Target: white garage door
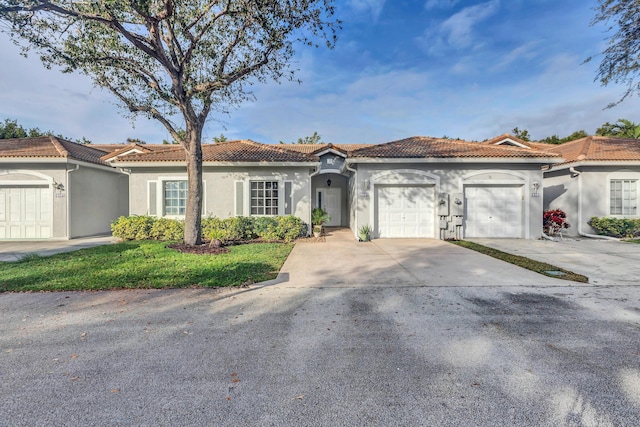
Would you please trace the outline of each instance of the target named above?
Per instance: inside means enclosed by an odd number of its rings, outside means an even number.
[[[465,218],[465,237],[523,238],[523,186],[465,186],[466,207]]]
[[[388,237],[421,237],[434,238],[434,186],[376,186],[377,220],[377,226],[378,236],[383,238]]]
[[[0,239],[38,239],[51,237],[51,209],[52,199],[50,187],[0,187]]]

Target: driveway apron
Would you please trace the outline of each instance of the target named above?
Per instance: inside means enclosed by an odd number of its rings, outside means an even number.
[[[297,244],[283,266],[279,278],[267,284],[297,287],[338,287],[361,286],[371,287],[396,286],[549,286],[566,285],[570,282],[546,277],[461,247],[436,239],[377,239],[370,242],[357,242],[350,229],[329,229],[324,241]]]
[[[475,242],[510,253],[523,256],[560,267],[589,277],[589,283],[604,286],[637,285],[640,274],[640,245],[619,241],[579,238],[566,238],[561,241],[510,239],[473,239]]]

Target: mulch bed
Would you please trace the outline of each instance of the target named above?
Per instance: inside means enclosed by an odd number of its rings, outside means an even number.
[[[229,249],[223,246],[215,247],[217,246],[210,246],[209,243],[204,243],[200,245],[193,246],[187,245],[183,243],[174,243],[176,244],[167,245],[167,248],[173,249],[183,253],[203,255],[215,255],[229,252]]]
[[[230,242],[219,245],[210,245],[210,242],[204,242],[200,245],[190,246],[183,243],[176,243],[168,245],[165,247],[184,253],[203,255],[216,255],[230,252],[229,251],[228,246],[259,243],[284,243],[281,241],[270,241],[259,239],[254,239],[254,240]],[[294,241],[297,243],[317,243],[327,241],[324,234],[318,238],[312,236],[299,238]]]

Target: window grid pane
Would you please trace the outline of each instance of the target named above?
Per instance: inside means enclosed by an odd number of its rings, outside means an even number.
[[[637,211],[637,180],[612,180],[610,183],[610,215],[635,215]]]
[[[188,185],[187,181],[164,181],[164,196],[163,200],[164,208],[164,215],[185,215],[186,211],[186,202],[188,189]]]
[[[252,215],[278,215],[278,181],[251,181],[250,186],[250,192],[251,196],[250,203],[250,211]]]

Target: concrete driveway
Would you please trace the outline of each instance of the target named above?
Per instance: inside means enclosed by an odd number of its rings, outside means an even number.
[[[336,287],[362,285],[367,287],[380,286],[385,287],[392,283],[396,286],[424,286],[428,287],[453,286],[558,286],[559,280],[543,276],[440,240],[430,239],[378,239],[365,243],[355,241],[352,231],[344,229],[330,229],[325,243],[302,243],[297,245],[283,266],[279,278],[272,283],[280,283],[284,286],[303,287]]]
[[[561,241],[509,239],[471,239],[472,241],[510,253],[549,263],[589,277],[589,283],[596,285],[608,286],[625,285],[640,285],[640,244],[618,241],[584,238],[574,238],[568,237]]]
[[[387,240],[359,245],[337,231],[323,243],[299,243],[285,265],[280,283],[235,290],[198,289],[8,294],[0,295],[0,426],[64,425],[305,426],[464,426],[632,426],[640,419],[640,288],[629,286],[596,287],[542,277],[443,242]]]

